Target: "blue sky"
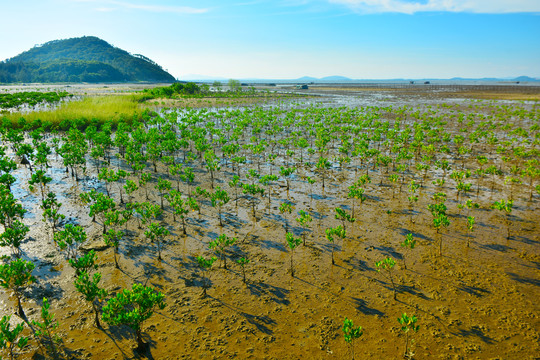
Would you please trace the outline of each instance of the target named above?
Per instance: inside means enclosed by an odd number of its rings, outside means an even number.
[[[23,0],[13,1],[1,0],[0,60],[11,57],[34,46],[51,40],[90,35],[97,36],[116,46],[131,52],[144,54],[160,64],[176,77],[182,79],[194,74],[227,78],[268,78],[281,79],[308,76],[320,77],[338,75],[361,79],[479,77],[510,77],[524,75],[540,78],[540,0],[235,0]]]

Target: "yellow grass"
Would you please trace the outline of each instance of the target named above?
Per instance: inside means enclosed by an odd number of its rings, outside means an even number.
[[[36,120],[40,120],[43,122],[50,122],[54,125],[60,124],[62,121],[67,120],[71,121],[78,120],[90,121],[94,119],[100,122],[111,121],[116,123],[122,118],[132,118],[133,115],[140,114],[143,110],[145,106],[138,102],[139,95],[118,95],[112,96],[104,96],[86,97],[80,100],[69,101],[64,103],[54,110],[34,111],[26,114],[18,113],[13,113],[6,116],[15,124],[23,116],[27,122],[31,123]]]

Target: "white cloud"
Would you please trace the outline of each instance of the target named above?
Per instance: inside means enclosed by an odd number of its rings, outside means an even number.
[[[412,14],[419,12],[457,12],[480,13],[514,13],[525,12],[540,13],[540,1],[536,0],[426,0],[422,1],[400,0],[327,0],[331,3],[346,5],[356,11],[364,13],[379,13],[390,12]]]

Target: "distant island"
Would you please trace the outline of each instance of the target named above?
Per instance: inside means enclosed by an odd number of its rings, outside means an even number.
[[[0,83],[56,83],[63,82],[78,83],[85,82],[89,83],[114,82],[150,82],[171,83],[175,81],[174,77],[157,64],[145,56],[137,54],[131,54],[124,50],[114,47],[102,39],[92,36],[51,41],[33,48],[14,57],[0,63]]]
[[[456,77],[448,79],[442,78],[405,78],[383,79],[355,79],[343,76],[336,76],[318,77],[304,76],[299,78],[287,79],[257,78],[241,78],[237,80],[246,83],[320,83],[339,83],[343,84],[366,83],[398,83],[421,84],[427,83],[434,84],[480,84],[503,83],[507,84],[512,83],[527,83],[536,85],[540,83],[540,78],[525,76],[501,78],[464,78]],[[215,77],[203,75],[184,75],[181,80],[210,83],[214,81],[220,81],[227,79],[223,77]]]

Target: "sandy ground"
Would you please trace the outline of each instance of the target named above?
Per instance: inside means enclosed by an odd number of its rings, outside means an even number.
[[[32,229],[23,247],[25,258],[36,261],[38,281],[25,294],[24,306],[29,317],[36,318],[39,314],[40,299],[45,296],[51,299],[51,309],[58,321],[65,358],[88,359],[150,358],[159,359],[307,359],[343,359],[351,357],[341,331],[345,316],[362,326],[365,334],[355,344],[356,357],[364,359],[401,358],[406,344],[397,319],[402,313],[417,314],[420,331],[411,335],[414,340],[412,347],[416,359],[536,359],[539,353],[540,243],[539,207],[540,199],[537,194],[529,201],[528,187],[512,191],[515,203],[511,216],[511,238],[506,240],[506,224],[501,214],[489,208],[493,201],[509,197],[510,188],[498,177],[491,192],[491,176],[482,182],[479,197],[470,196],[481,206],[471,213],[476,217],[476,226],[468,248],[464,212],[458,210],[453,182],[449,178],[442,191],[447,192],[451,226],[438,235],[431,225],[431,215],[427,209],[433,193],[439,191],[430,181],[443,176],[441,171],[430,171],[411,215],[405,187],[393,197],[385,169],[368,169],[372,182],[366,186],[367,201],[355,205],[356,223],[347,226],[347,239],[336,242],[335,265],[331,264],[331,245],[324,237],[324,229],[342,224],[333,217],[335,206],[351,210],[351,200],[347,198],[347,187],[366,171],[366,167],[341,169],[335,162],[323,191],[320,179],[309,167],[299,167],[287,192],[284,179],[272,184],[270,206],[266,197],[257,206],[254,219],[246,197],[241,196],[236,207],[233,200],[223,208],[224,227],[219,226],[217,211],[204,200],[201,215],[193,212],[188,215],[187,236],[182,235],[180,222],[175,222],[168,206],[161,222],[172,231],[164,246],[163,261],[158,261],[155,246],[148,241],[134,219],[127,226],[127,235],[121,246],[121,271],[114,268],[112,249],[103,246],[100,224],[92,223],[78,197],[81,191],[105,188],[95,179],[94,166],[90,166],[86,177],[78,184],[53,157],[54,182],[50,187],[59,195],[67,221],[83,225],[90,236],[86,249],[96,249],[105,288],[113,293],[138,281],[164,292],[168,306],[145,323],[144,336],[151,346],[145,355],[134,353],[135,342],[131,330],[121,327],[94,328],[91,308],[73,288],[74,273],[50,240],[50,233],[41,220],[37,194],[30,193],[26,184],[30,172],[21,166],[15,173],[19,179],[15,194],[29,211],[24,220]],[[199,255],[212,256],[208,243],[222,233],[239,238],[229,252],[229,269],[220,268],[217,261],[209,273],[211,284],[206,298],[201,297],[202,276],[194,258]],[[295,277],[289,273],[290,252],[286,248],[284,224],[298,236],[302,231],[295,220],[298,210],[307,210],[314,218],[307,235],[306,246],[301,245],[294,253]],[[375,262],[388,256],[397,260],[394,274],[398,288],[397,300],[393,299],[391,282],[376,270]],[[196,185],[210,190],[210,176],[199,162],[195,162]],[[234,174],[230,166],[223,166],[216,176],[216,183],[234,194],[227,184]],[[260,174],[277,173],[284,160],[283,149],[279,149],[278,161],[272,166],[262,164]],[[483,154],[496,160],[495,144],[474,147],[473,156]],[[20,357],[45,358],[33,339]],[[242,283],[241,269],[232,261],[244,255],[252,261],[246,266],[247,284]],[[407,251],[399,245],[410,231],[418,241],[416,249]],[[0,297],[2,312],[13,313],[13,301],[4,292]],[[277,208],[286,199],[295,205],[295,213],[282,215]],[[153,181],[149,185],[150,201],[159,204]],[[146,196],[141,188],[133,200],[144,201]],[[168,177],[166,169],[160,165],[156,176]],[[306,175],[319,179],[312,187],[306,182]],[[438,256],[438,242],[443,241],[443,256]],[[457,133],[457,125],[451,123],[445,128]],[[465,165],[473,171],[478,166],[472,161]],[[313,164],[318,155],[304,156]],[[448,156],[451,163],[458,169],[458,160]],[[339,104],[340,98],[330,98],[327,102]],[[188,187],[182,182],[179,187],[187,194]],[[115,161],[113,167],[126,165]]]

